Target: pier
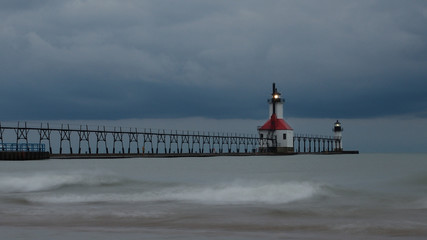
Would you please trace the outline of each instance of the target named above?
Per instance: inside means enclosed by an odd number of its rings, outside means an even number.
[[[40,152],[36,159],[49,158],[114,158],[137,157],[185,157],[231,155],[238,156],[275,154],[274,150],[277,143],[276,138],[261,138],[257,135],[230,133],[218,133],[194,131],[167,130],[161,129],[154,130],[147,128],[143,129],[118,127],[94,126],[83,125],[75,126],[67,124],[31,123],[0,124],[0,151],[4,155],[0,155],[1,160],[13,160],[13,152],[16,152],[16,160],[22,160],[23,152],[27,152],[25,156],[30,159],[35,157],[30,152]],[[310,153],[338,153],[340,140],[333,137],[302,135],[297,134],[293,138],[295,145],[294,151],[287,154]],[[259,148],[260,144],[269,146],[261,152]]]

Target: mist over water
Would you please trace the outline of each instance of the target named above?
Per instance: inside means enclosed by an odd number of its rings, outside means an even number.
[[[326,239],[408,239],[425,239],[427,235],[427,154],[362,154],[329,156],[311,155],[260,157],[231,157],[156,159],[137,159],[59,160],[20,162],[0,162],[0,230],[10,239],[45,239],[60,234],[64,239],[89,238],[116,239],[120,237],[131,239],[222,239],[231,237],[235,239],[275,239],[279,238]]]

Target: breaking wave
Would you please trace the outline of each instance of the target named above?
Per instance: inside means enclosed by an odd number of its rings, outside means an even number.
[[[107,174],[100,172],[86,171],[81,171],[77,172],[66,172],[62,173],[54,172],[40,172],[33,174],[24,175],[4,176],[0,176],[0,193],[36,192],[39,191],[45,191],[57,189],[68,186],[80,185],[87,186],[95,186],[108,185],[120,183],[120,179],[112,174]]]
[[[137,193],[114,193],[82,194],[83,193],[54,194],[39,196],[33,196],[30,201],[45,203],[85,203],[108,202],[143,202],[166,201],[176,201],[195,202],[205,204],[248,204],[252,203],[281,204],[307,199],[312,197],[321,192],[321,186],[317,184],[306,182],[287,182],[285,183],[263,183],[241,184],[233,183],[228,185],[208,186],[188,186],[172,187]]]

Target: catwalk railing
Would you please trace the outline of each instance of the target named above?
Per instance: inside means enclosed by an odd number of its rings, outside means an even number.
[[[135,154],[140,155],[169,154],[226,154],[241,153],[254,154],[258,152],[259,146],[266,143],[271,145],[274,149],[277,139],[262,139],[255,135],[231,133],[221,133],[169,130],[158,129],[158,130],[149,129],[95,126],[65,124],[33,123],[29,124],[25,123],[4,124],[0,123],[0,146],[6,146],[4,142],[13,143],[15,147],[21,144],[42,146],[51,154],[67,155],[72,154],[98,155],[105,154]],[[299,153],[323,152],[334,151],[339,148],[340,140],[335,138],[309,135],[294,135],[294,152]]]

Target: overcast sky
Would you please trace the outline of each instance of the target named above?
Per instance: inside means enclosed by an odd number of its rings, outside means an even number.
[[[427,118],[427,1],[360,0],[356,1],[283,1],[268,0],[264,1],[136,0],[72,0],[68,1],[40,0],[0,0],[0,42],[1,120],[53,119],[101,119],[190,117],[263,119],[266,115],[266,100],[269,96],[273,81],[286,99],[285,115],[290,117],[325,118],[366,118],[404,115]]]
[[[380,142],[387,149],[394,151],[404,144],[403,151],[425,151],[427,130],[427,76],[427,1],[361,0],[356,1],[330,0],[295,1],[277,0],[211,1],[189,0],[31,0],[0,0],[0,121],[35,120],[88,120],[152,119],[150,127],[164,128],[155,123],[165,123],[168,129],[197,127],[208,130],[242,130],[243,125],[256,133],[254,125],[263,123],[268,116],[267,100],[271,92],[271,85],[274,81],[285,100],[285,117],[298,133],[329,133],[333,119],[343,119],[349,143],[375,150]],[[181,119],[175,125],[158,119]],[[247,119],[244,125],[231,119]],[[393,136],[399,136],[398,142]]]

